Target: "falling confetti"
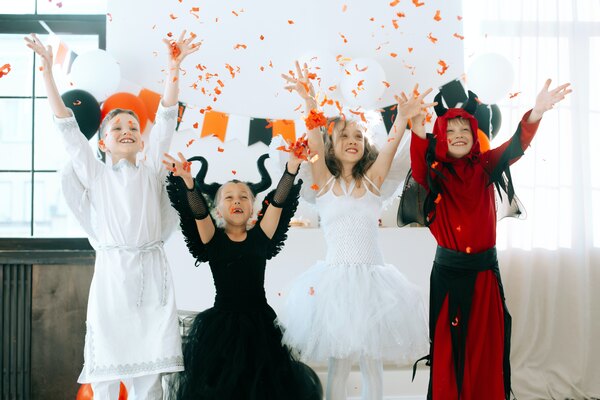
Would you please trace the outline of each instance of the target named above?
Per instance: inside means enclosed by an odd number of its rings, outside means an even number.
[[[412,3],[417,7],[419,7],[425,5],[425,3],[423,2],[419,2],[419,0],[412,0]]]
[[[439,66],[440,64],[441,69],[437,69],[437,73],[440,75],[442,75],[450,68],[444,60],[439,60],[438,63]]]
[[[217,150],[219,152],[224,152],[224,148],[218,147]]]
[[[393,7],[399,4],[400,0],[394,0],[388,4],[392,7]]]
[[[438,40],[438,39],[433,36],[431,32],[430,32],[427,37],[431,42],[435,44]]]
[[[310,188],[315,191],[318,191],[319,190],[319,186],[316,184],[312,184]]]
[[[457,33],[455,33],[454,32],[453,37],[457,38],[461,40],[464,40],[464,36]]]
[[[509,93],[509,97],[510,99],[514,98],[520,94],[522,92],[516,92],[514,93]]]
[[[436,10],[436,12],[433,18],[434,20],[439,22],[440,21],[442,20],[440,13],[440,10]]]
[[[8,64],[4,64],[1,68],[0,66],[0,78],[8,74],[11,70],[11,65],[7,63]]]

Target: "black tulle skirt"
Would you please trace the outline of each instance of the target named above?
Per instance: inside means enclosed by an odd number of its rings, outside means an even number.
[[[250,311],[228,311],[217,308],[208,309],[195,317],[184,345],[184,372],[178,374],[174,377],[171,392],[179,400],[197,399],[226,400],[318,400],[322,399],[322,389],[319,379],[313,370],[293,357],[287,347],[281,344],[282,334],[280,329],[273,324],[277,314],[265,304]]]

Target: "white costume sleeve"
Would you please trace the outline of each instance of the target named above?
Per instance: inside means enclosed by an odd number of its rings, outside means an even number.
[[[164,153],[169,151],[174,132],[176,127],[178,112],[178,104],[168,107],[164,107],[161,102],[158,107],[154,125],[151,130],[148,144],[148,148],[146,152],[146,163],[151,166],[155,171],[160,172],[162,176],[166,177],[167,171],[163,166],[162,161]]]
[[[381,187],[380,191],[383,201],[384,208],[388,206],[392,203],[394,199],[400,195],[402,191],[404,182],[410,168],[410,140],[411,136],[409,131],[406,131],[403,136],[393,160],[388,174]]]

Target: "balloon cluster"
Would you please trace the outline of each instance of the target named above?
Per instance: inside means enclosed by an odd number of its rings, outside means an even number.
[[[155,109],[161,99],[159,95],[149,91],[142,91],[139,97],[130,93],[115,93],[120,82],[120,67],[114,58],[104,50],[96,49],[78,56],[74,61],[68,78],[76,89],[70,90],[62,94],[63,101],[67,107],[71,109],[82,133],[89,139],[96,133],[104,116],[115,108],[129,109],[135,112],[140,122],[141,131],[144,132],[148,119],[154,121],[154,114],[149,114],[148,108]],[[159,96],[157,100],[153,95]]]

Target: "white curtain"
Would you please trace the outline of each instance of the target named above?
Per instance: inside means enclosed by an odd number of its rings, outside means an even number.
[[[512,351],[513,389],[518,399],[600,399],[600,0],[463,0],[466,68],[480,54],[492,51],[506,56],[514,66],[515,80],[511,94],[498,103],[502,112],[502,130],[491,146],[499,144],[513,133],[522,114],[534,105],[536,95],[547,77],[553,79],[552,86],[571,81],[574,92],[555,109],[546,113],[531,147],[512,169],[516,192],[525,205],[529,217],[525,220],[504,219],[498,226],[498,248],[508,306],[513,318]]]

